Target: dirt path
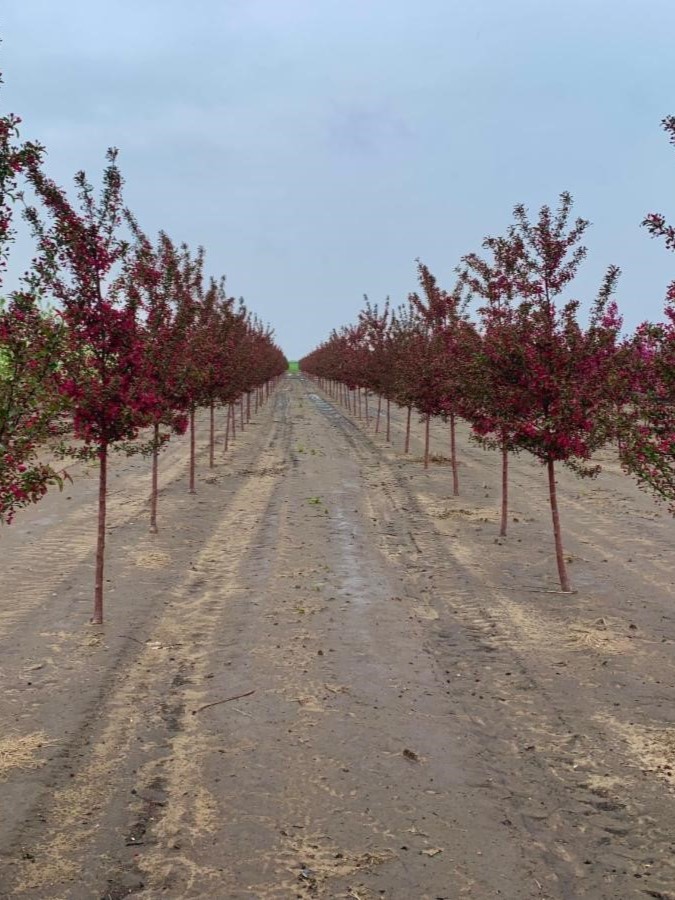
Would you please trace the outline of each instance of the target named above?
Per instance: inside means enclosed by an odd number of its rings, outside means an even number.
[[[525,459],[515,462],[512,536],[496,543],[497,460],[462,440],[462,498],[451,498],[448,466],[436,465],[428,472],[368,435],[299,377],[289,377],[213,474],[203,467],[197,498],[186,494],[184,446],[180,441],[167,451],[159,536],[146,534],[147,466],[141,461],[118,463],[111,521],[108,620],[103,631],[88,626],[94,479],[82,472],[66,498],[55,495],[22,516],[0,544],[0,667],[5,689],[0,700],[0,897],[115,900],[133,893],[150,898],[335,898],[417,900],[468,898],[675,898],[675,789],[673,524],[614,469],[593,485],[561,476],[561,502],[577,595],[552,595],[554,571],[542,472]],[[400,447],[403,416],[394,412],[394,439]],[[416,424],[412,455],[420,457],[422,431]],[[436,450],[446,432],[435,424]]]

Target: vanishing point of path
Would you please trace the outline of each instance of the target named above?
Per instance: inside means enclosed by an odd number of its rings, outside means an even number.
[[[197,497],[186,494],[184,441],[170,446],[163,459],[159,536],[147,534],[147,465],[141,460],[118,460],[111,495],[107,620],[102,630],[86,625],[91,582],[95,476],[80,467],[72,487],[25,514],[0,542],[0,897],[51,900],[114,900],[131,895],[149,898],[424,900],[547,898],[675,898],[675,841],[673,690],[673,565],[664,552],[673,530],[617,472],[586,496],[571,479],[562,483],[564,516],[580,589],[572,598],[547,592],[551,552],[547,518],[537,489],[521,491],[508,544],[495,541],[493,463],[479,448],[465,450],[463,498],[450,498],[448,469],[438,465],[427,473],[352,422],[309,382],[290,375],[213,472],[203,466]],[[522,460],[514,468],[515,483],[537,475],[536,466]],[[616,547],[638,547],[633,565]],[[398,441],[403,416],[396,414],[393,434]]]

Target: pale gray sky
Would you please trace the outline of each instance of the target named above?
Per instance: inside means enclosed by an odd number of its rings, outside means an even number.
[[[660,317],[666,284],[675,274],[675,258],[638,226],[647,211],[662,211],[675,220],[675,155],[659,125],[662,117],[675,112],[674,0],[302,0],[60,0],[4,0],[0,9],[0,69],[5,74],[0,108],[23,116],[23,135],[47,144],[49,173],[65,186],[82,166],[93,178],[101,171],[107,146],[119,146],[128,202],[148,232],[164,228],[177,240],[206,246],[209,272],[227,274],[229,287],[272,325],[288,358],[299,358],[338,325],[353,320],[364,292],[377,302],[388,294],[399,303],[415,285],[415,257],[421,257],[444,283],[463,253],[478,249],[484,234],[502,232],[517,201],[535,208],[567,189],[576,197],[576,211],[594,223],[588,234],[589,256],[574,295],[586,298],[593,294],[606,264],[616,262],[623,270],[618,297],[628,325]]]

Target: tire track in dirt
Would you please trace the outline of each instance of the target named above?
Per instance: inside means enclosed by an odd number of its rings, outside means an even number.
[[[73,773],[52,771],[53,804],[44,801],[14,844],[14,855],[31,854],[6,870],[25,879],[11,896],[35,900],[115,900],[133,893],[189,900],[211,896],[236,900],[287,900],[291,898],[423,900],[561,898],[671,897],[673,806],[662,757],[669,735],[630,727],[595,695],[608,684],[605,666],[580,690],[580,674],[589,675],[599,653],[619,664],[627,655],[620,626],[608,619],[604,646],[568,646],[554,611],[533,616],[531,607],[504,589],[483,546],[463,554],[465,534],[455,542],[430,515],[418,482],[330,404],[314,408],[297,379],[289,380],[274,401],[275,431],[253,437],[252,458],[236,465],[235,490],[209,525],[213,504],[192,507],[197,517],[182,529],[196,549],[182,558],[193,565],[168,592],[148,641],[135,630],[118,672],[93,699],[100,707],[62,753]],[[253,689],[255,695],[191,714],[194,709]],[[51,868],[52,883],[34,883],[44,859]]]
[[[55,898],[65,891],[67,898],[101,896],[104,869],[108,870],[110,895],[125,896],[130,890],[115,883],[114,860],[110,854],[110,835],[125,829],[130,787],[134,784],[133,767],[163,768],[161,783],[168,800],[156,804],[158,810],[166,808],[163,827],[169,834],[177,821],[185,823],[186,831],[208,828],[209,797],[200,782],[198,758],[192,747],[200,729],[200,718],[191,714],[211,686],[202,669],[206,655],[204,647],[225,616],[229,585],[255,530],[256,522],[263,516],[275,481],[245,476],[185,578],[171,591],[152,636],[132,658],[120,660],[122,668],[96,698],[97,713],[82,725],[83,740],[71,742],[72,749],[79,744],[70,778],[55,785],[47,805],[35,812],[13,844],[14,854],[24,857],[6,871],[14,886],[8,896]],[[278,466],[280,456],[273,448],[277,435],[273,430],[255,454],[263,469]],[[179,701],[172,698],[172,689],[181,689]],[[69,748],[63,747],[62,756],[69,757]]]
[[[221,736],[224,765],[211,768],[221,778],[223,821],[214,843],[224,849],[221,893],[229,899],[285,900],[289,897],[368,898],[378,896],[431,898],[444,895],[450,883],[454,896],[493,896],[498,875],[484,871],[477,831],[466,837],[460,823],[455,824],[456,805],[468,795],[470,807],[483,810],[473,788],[465,788],[461,750],[445,727],[449,719],[433,672],[420,652],[419,634],[393,588],[401,588],[401,572],[393,572],[372,542],[371,530],[363,515],[360,465],[314,411],[297,417],[295,462],[269,509],[279,516],[258,537],[273,565],[241,572],[260,595],[275,594],[268,613],[258,623],[248,615],[245,595],[232,602],[232,626],[240,638],[235,661],[266,689],[238,715],[230,705],[213,710],[214,727]],[[492,837],[491,852],[520,885],[520,854],[511,850],[506,834]],[[204,886],[182,882],[173,887],[179,897],[205,896]],[[403,748],[421,744],[433,747],[433,753],[406,756]],[[438,748],[452,740],[452,761],[450,765]],[[525,887],[520,897],[539,896]]]
[[[599,719],[573,706],[563,714],[559,695],[550,693],[559,675],[532,661],[552,650],[550,621],[541,615],[538,628],[528,608],[506,596],[480,560],[479,553],[441,534],[419,504],[423,497],[412,495],[409,481],[382,457],[373,475],[373,515],[383,526],[384,547],[396,562],[407,556],[424,577],[433,566],[448,573],[422,588],[428,596],[440,589],[444,592],[443,603],[432,603],[442,618],[447,601],[475,647],[449,653],[440,647],[432,647],[433,652],[459,675],[482,685],[471,693],[483,701],[491,696],[499,702],[492,705],[490,722],[501,715],[499,705],[517,722],[510,748],[503,734],[486,725],[485,713],[466,717],[477,728],[476,737],[492,746],[489,756],[496,760],[496,748],[501,747],[500,758],[515,766],[512,770],[494,767],[495,781],[513,796],[512,819],[520,806],[520,820],[558,877],[561,896],[617,897],[640,896],[654,888],[656,896],[675,882],[675,871],[669,858],[672,837],[673,801],[653,782],[642,779],[635,763],[647,766],[646,759],[631,758],[619,748],[629,742],[615,718],[603,717],[604,732],[598,730]],[[333,418],[336,425],[350,435],[355,448],[367,462],[378,449],[339,411]],[[407,517],[413,523],[416,554],[396,520]],[[551,796],[541,799],[542,810],[530,796],[535,783],[547,784]],[[461,646],[456,630],[440,626],[441,641]],[[574,820],[582,823],[586,843],[581,847],[574,833]],[[533,780],[513,791],[520,779],[516,766]],[[660,731],[661,747],[667,747],[672,739],[669,731]],[[627,881],[630,877],[649,878],[649,886]],[[624,760],[620,766],[613,754],[618,749]],[[584,692],[577,681],[571,690]],[[563,655],[564,645],[552,651]],[[475,703],[484,710],[488,703]],[[620,650],[633,646],[628,641]]]

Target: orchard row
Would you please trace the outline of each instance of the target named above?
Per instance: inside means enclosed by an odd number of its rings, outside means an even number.
[[[573,217],[571,195],[562,193],[557,209],[543,206],[534,220],[522,205],[515,207],[513,222],[504,235],[484,239],[482,252],[465,255],[456,269],[456,283],[448,290],[442,289],[426,265],[418,264],[420,290],[398,308],[372,306],[368,301],[354,324],[341,328],[299,363],[302,371],[318,379],[324,388],[370,418],[369,393],[379,397],[376,421],[379,429],[381,400],[385,399],[389,440],[389,409],[391,401],[407,409],[406,454],[409,449],[410,419],[414,411],[426,422],[425,467],[429,460],[429,420],[437,415],[449,420],[454,494],[460,492],[454,427],[458,416],[469,422],[475,440],[502,454],[502,502],[500,535],[506,535],[508,512],[508,462],[511,453],[529,452],[546,468],[559,579],[563,591],[572,590],[564,558],[556,485],[555,464],[564,464],[581,477],[595,477],[601,469],[592,458],[606,444],[616,445],[624,469],[635,476],[639,484],[675,508],[675,281],[668,290],[663,324],[644,323],[630,336],[621,335],[622,320],[613,295],[620,270],[609,267],[585,324],[580,321],[579,301],[560,301],[587,253],[582,241],[589,222]],[[649,214],[643,223],[652,235],[664,239],[668,249],[675,251],[675,229],[659,214]],[[674,116],[662,123],[675,145]]]
[[[20,209],[36,245],[33,260],[15,289],[0,301],[0,523],[10,523],[17,509],[39,500],[53,483],[61,485],[68,474],[57,463],[45,461],[46,448],[55,459],[93,459],[99,462],[99,499],[93,622],[102,622],[108,461],[112,451],[152,456],[151,530],[157,531],[158,451],[172,436],[190,430],[189,490],[195,490],[195,411],[202,406],[210,410],[210,464],[214,461],[214,409],[221,403],[228,409],[226,439],[236,426],[235,407],[238,403],[241,425],[267,396],[271,385],[288,366],[270,331],[238,301],[227,296],[224,279],[205,278],[203,248],[194,251],[161,232],[155,242],[149,239],[122,200],[123,182],[114,150],[109,151],[100,192],[96,192],[82,171],[76,175],[77,203],[44,173],[44,147],[20,139],[17,116],[0,117],[0,286],[16,236]]]

